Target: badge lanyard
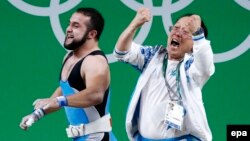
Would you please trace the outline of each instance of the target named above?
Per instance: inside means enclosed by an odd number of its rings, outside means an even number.
[[[175,92],[174,91],[169,84],[166,79],[166,72],[168,60],[168,54],[166,53],[165,57],[164,55],[163,66],[163,71],[164,79],[165,83],[168,88],[169,92],[169,95],[171,102],[168,103],[166,107],[165,120],[166,126],[167,128],[165,129],[173,128],[182,131],[183,129],[183,123],[185,112],[185,110],[183,106],[182,105],[182,100],[180,88],[180,66],[183,61],[183,59],[179,62],[176,68],[176,79],[177,89],[177,93]],[[177,96],[177,99],[176,99],[170,95],[172,91],[173,95]]]
[[[180,82],[180,66],[183,61],[183,59],[179,62],[176,68],[176,72],[177,72],[176,76],[177,88],[177,92],[179,93],[174,92],[174,91],[169,84],[166,79],[166,72],[168,60],[168,54],[166,53],[165,57],[164,55],[163,66],[163,72],[165,83],[168,88],[170,91],[171,92],[178,97],[176,98],[178,99],[174,99],[171,95],[169,92],[169,94],[171,101],[177,101],[181,102],[182,98],[181,97]]]

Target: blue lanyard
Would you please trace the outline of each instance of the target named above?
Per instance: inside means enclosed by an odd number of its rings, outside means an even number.
[[[171,92],[178,97],[176,98],[178,99],[174,99],[171,95],[172,94],[169,94],[171,101],[181,101],[182,98],[181,97],[180,82],[180,66],[183,61],[183,59],[179,62],[176,68],[176,72],[177,72],[176,76],[177,88],[177,92],[179,93],[174,92],[174,91],[169,84],[166,79],[166,72],[168,60],[168,55],[166,52],[166,55],[164,57],[162,70],[163,72],[165,83],[169,90]]]

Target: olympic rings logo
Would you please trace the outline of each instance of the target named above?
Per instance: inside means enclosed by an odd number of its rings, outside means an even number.
[[[18,9],[29,14],[37,16],[48,16],[50,19],[50,23],[54,34],[62,47],[64,40],[65,34],[60,23],[59,15],[68,11],[72,9],[82,2],[81,0],[69,0],[65,2],[60,4],[60,0],[50,0],[50,7],[40,7],[32,5],[20,0],[8,0],[12,5]],[[140,7],[146,7],[150,8],[152,12],[152,16],[161,16],[165,31],[169,35],[168,27],[172,25],[172,19],[171,14],[183,9],[193,2],[193,0],[180,0],[174,3],[168,0],[164,0],[161,7],[155,7],[152,1],[148,0],[143,0],[143,4],[139,3],[134,0],[120,0],[123,4],[135,11]],[[225,62],[237,58],[245,52],[250,48],[250,33],[239,45],[228,51],[222,53],[218,53],[214,54],[214,62],[218,63],[221,62]],[[151,28],[152,20],[142,26],[142,27],[136,36],[135,39],[136,42],[142,44],[147,37]],[[250,11],[250,0],[234,0],[237,4],[246,9]],[[116,61],[112,54],[106,54],[110,64]]]

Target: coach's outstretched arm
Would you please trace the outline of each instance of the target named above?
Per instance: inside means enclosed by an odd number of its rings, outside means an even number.
[[[147,8],[139,8],[136,15],[132,21],[129,25],[123,32],[120,36],[116,44],[116,49],[120,51],[127,51],[129,50],[135,34],[137,29],[142,26],[145,22],[148,22],[151,18],[150,10]]]

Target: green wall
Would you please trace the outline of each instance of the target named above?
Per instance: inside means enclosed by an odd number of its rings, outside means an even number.
[[[249,64],[250,57],[249,53],[250,41],[249,35],[250,31],[249,25],[250,21],[250,1],[242,0],[233,1],[229,0],[222,1],[216,0],[205,1],[191,0],[172,1],[156,0],[153,1],[145,0],[145,5],[143,0],[85,0],[81,1],[77,0],[66,1],[54,0],[51,2],[48,0],[23,0],[25,1],[13,0],[9,1],[1,0],[0,3],[0,69],[0,104],[1,108],[0,117],[1,127],[0,140],[43,141],[67,141],[65,130],[67,123],[63,109],[45,117],[35,124],[26,132],[19,128],[19,123],[23,116],[32,112],[32,102],[37,98],[49,97],[58,85],[59,73],[63,57],[66,52],[61,45],[69,18],[74,11],[80,6],[97,8],[103,15],[106,21],[106,25],[100,41],[100,46],[107,55],[111,54],[119,35],[130,22],[136,13],[134,9],[144,5],[148,6],[152,5],[153,17],[152,22],[148,28],[142,29],[138,32],[136,40],[141,43],[151,45],[159,44],[166,45],[167,35],[164,28],[171,24],[179,16],[185,13],[196,13],[202,16],[209,30],[209,34],[208,38],[211,42],[215,54],[216,72],[203,89],[203,97],[208,119],[213,135],[215,141],[221,141],[226,140],[226,124],[250,124],[249,99],[250,99],[249,84],[250,77],[249,76],[250,69]],[[110,64],[112,80],[111,85],[112,90],[111,105],[111,111],[113,118],[113,130],[119,141],[127,141],[125,130],[125,116],[131,93],[133,92],[139,73],[128,65],[120,63],[114,62]],[[19,4],[24,4],[18,8]],[[67,8],[68,3],[71,7]],[[34,7],[39,9],[32,10]]]

